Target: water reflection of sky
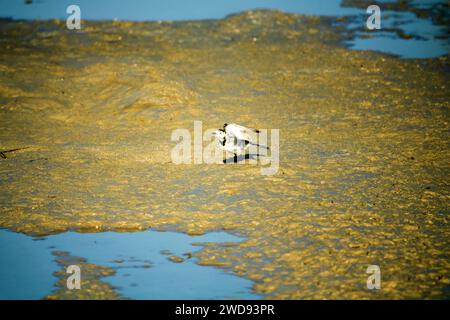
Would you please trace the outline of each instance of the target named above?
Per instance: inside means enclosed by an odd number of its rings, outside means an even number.
[[[120,233],[112,232],[84,234],[72,232],[68,232],[40,239],[34,238],[4,230],[0,230],[0,299],[40,299],[52,292],[57,279],[52,273],[62,268],[56,264],[52,251],[68,251],[71,255],[86,258],[87,262],[110,267],[116,270],[116,274],[101,279],[117,288],[119,293],[127,298],[138,299],[257,299],[261,297],[251,292],[252,281],[237,277],[218,268],[196,265],[196,257],[188,258],[183,254],[193,253],[201,249],[201,246],[193,246],[192,242],[238,242],[242,239],[223,232],[216,232],[194,237],[179,233],[150,231],[130,233]],[[168,255],[174,255],[184,258],[182,263],[169,262]],[[150,263],[150,268],[144,267]]]
[[[381,29],[369,31],[360,28],[366,22],[360,17],[356,18],[347,28],[355,30],[355,37],[347,43],[354,49],[380,51],[395,54],[405,58],[418,58],[437,57],[449,53],[449,43],[448,39],[438,39],[447,32],[444,27],[433,24],[430,18],[417,18],[415,14],[411,12],[386,11],[382,11]],[[411,38],[407,39],[400,38],[395,29],[397,29],[406,35],[411,36]]]
[[[80,5],[84,19],[112,19],[117,18],[123,20],[182,20],[205,19],[220,19],[229,14],[258,8],[271,9],[276,9],[288,12],[300,13],[312,15],[340,15],[359,14],[362,10],[351,8],[344,8],[340,6],[340,0],[237,0],[192,0],[188,1],[180,0],[102,0],[34,0],[32,5],[25,5],[23,0],[0,0],[0,7],[1,16],[9,16],[22,19],[34,19],[67,18],[65,11],[68,5],[75,4]]]

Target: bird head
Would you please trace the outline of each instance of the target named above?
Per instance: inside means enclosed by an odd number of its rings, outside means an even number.
[[[224,141],[226,137],[226,134],[224,130],[222,129],[221,129],[214,131],[212,134],[220,141]]]

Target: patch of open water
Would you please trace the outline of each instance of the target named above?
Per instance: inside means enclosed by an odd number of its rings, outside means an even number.
[[[197,243],[209,243],[238,242],[244,239],[222,232],[214,232],[199,236],[190,236],[180,233],[151,231],[122,233],[118,232],[86,233],[67,232],[45,237],[32,237],[0,229],[0,299],[41,299],[56,289],[54,285],[58,279],[52,274],[62,268],[55,261],[54,251],[68,251],[70,255],[85,258],[87,262],[112,268],[117,272],[112,276],[101,278],[101,280],[110,284],[125,298],[138,299],[257,299],[262,297],[251,291],[252,282],[215,267],[197,265],[195,256],[189,257],[203,247]],[[169,255],[183,258],[184,262],[176,263],[169,260]],[[81,270],[81,291],[83,287],[82,279],[83,270]]]

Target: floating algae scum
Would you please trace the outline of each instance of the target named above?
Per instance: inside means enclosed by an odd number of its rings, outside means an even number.
[[[352,51],[340,45],[346,30],[338,18],[305,16],[271,11],[249,11],[219,20],[178,22],[84,22],[81,32],[66,31],[64,21],[0,21],[2,48],[0,55],[0,150],[28,147],[6,154],[6,159],[0,159],[0,227],[33,236],[44,236],[68,231],[87,232],[117,231],[116,236],[131,237],[127,232],[148,230],[175,231],[197,236],[223,230],[246,238],[232,245],[209,244],[196,253],[199,265],[220,267],[252,282],[252,292],[243,293],[242,297],[283,298],[448,298],[450,285],[448,208],[449,192],[449,129],[448,56],[432,59],[411,60],[370,52]],[[173,165],[170,158],[172,129],[191,128],[194,120],[202,120],[205,128],[216,128],[228,120],[260,128],[280,128],[280,168],[277,175],[261,176],[258,166],[234,165]],[[74,260],[84,264],[92,277],[111,275],[111,266],[105,263],[95,268],[94,255],[73,251],[57,253],[61,267]],[[381,290],[366,290],[367,266],[375,264],[381,267]],[[91,296],[99,297],[110,286],[96,282]],[[63,298],[66,293],[58,291],[49,298]],[[77,297],[89,296],[82,289]],[[120,295],[111,290],[109,299]],[[249,283],[235,285],[245,289]]]

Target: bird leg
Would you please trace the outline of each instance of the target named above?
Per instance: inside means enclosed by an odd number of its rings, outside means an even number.
[[[234,154],[234,163],[237,163],[237,154]]]

